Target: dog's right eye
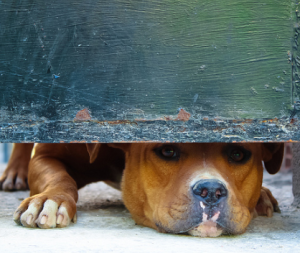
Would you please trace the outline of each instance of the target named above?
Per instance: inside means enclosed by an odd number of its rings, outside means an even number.
[[[159,148],[155,149],[155,153],[161,158],[165,160],[178,160],[179,158],[179,151],[175,146],[167,145]]]

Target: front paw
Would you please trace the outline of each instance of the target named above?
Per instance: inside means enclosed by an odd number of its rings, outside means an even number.
[[[63,193],[59,194],[51,195],[44,194],[42,193],[29,198],[25,199],[14,213],[14,221],[18,224],[28,227],[33,228],[37,227],[46,229],[51,228],[59,227],[60,228],[65,227],[69,225],[71,221],[76,222],[76,203],[73,198]]]
[[[27,184],[28,164],[24,165],[20,162],[21,163],[14,162],[16,163],[10,164],[8,165],[6,169],[3,173],[0,179],[0,190],[8,191],[21,190],[25,190],[29,189]]]
[[[262,187],[261,192],[261,194],[256,206],[254,216],[263,216],[272,217],[274,212],[278,212],[279,213],[281,212],[279,208],[277,200],[274,197],[271,192],[268,188]]]

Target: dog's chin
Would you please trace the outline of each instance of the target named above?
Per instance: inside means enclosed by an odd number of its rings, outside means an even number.
[[[204,237],[216,237],[220,236],[223,232],[223,230],[216,222],[209,220],[207,221],[201,223],[201,224],[194,228],[188,231],[188,235],[189,234],[193,236]]]

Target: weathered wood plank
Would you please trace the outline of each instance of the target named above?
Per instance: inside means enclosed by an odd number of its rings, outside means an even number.
[[[298,99],[295,64],[297,60],[297,42],[295,35],[297,20],[294,14],[297,6],[293,0],[233,0],[223,1],[197,0],[129,1],[119,0],[85,1],[56,0],[50,1],[25,1],[5,0],[0,2],[0,122],[1,127],[0,140],[5,142],[34,141],[39,142],[78,141],[170,141],[208,141],[299,140],[297,121],[290,122],[290,116],[297,116],[297,108],[293,105]],[[74,122],[77,112],[88,107],[91,121],[84,123]],[[181,108],[190,113],[187,122],[174,121]],[[252,119],[243,130],[235,126],[234,120]],[[279,118],[276,124],[261,120]],[[291,129],[287,133],[281,129]]]

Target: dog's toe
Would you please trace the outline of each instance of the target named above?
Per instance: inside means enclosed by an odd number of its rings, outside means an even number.
[[[64,203],[62,203],[57,213],[57,222],[56,220],[57,227],[65,227],[69,225],[71,221],[71,220],[68,214],[67,208],[66,208]]]
[[[37,204],[33,202],[34,203],[29,204],[28,209],[22,213],[22,210],[19,209],[15,212],[14,219],[17,223],[21,223],[23,226],[28,227],[33,227],[31,228],[37,227],[36,223],[35,222],[38,216],[40,210],[40,206]]]
[[[268,188],[262,187],[261,192],[261,194],[255,209],[256,209],[257,215],[263,216],[272,217],[274,212],[279,212],[280,214],[280,211],[277,200],[274,197],[271,192]]]
[[[13,180],[15,176],[16,175],[11,174],[7,176],[3,181],[2,185],[2,189],[5,191],[10,191],[14,190],[15,186],[14,188],[14,184]]]
[[[28,186],[26,182],[26,178],[22,177],[21,178],[18,174],[18,178],[17,176],[15,183],[15,187],[13,187],[17,190],[27,190],[28,188]]]
[[[48,199],[44,204],[43,208],[39,215],[38,219],[36,221],[37,225],[41,228],[47,228],[45,229],[51,228],[55,228],[56,226],[56,216],[58,209],[58,205],[55,201],[51,200]]]

